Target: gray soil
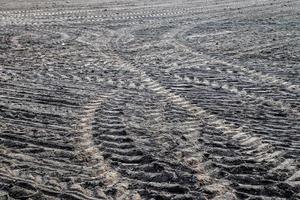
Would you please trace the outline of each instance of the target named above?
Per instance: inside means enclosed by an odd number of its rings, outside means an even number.
[[[92,200],[101,199],[134,200],[146,199],[159,200],[195,200],[199,199],[230,200],[237,199],[260,200],[300,199],[300,1],[294,0],[180,0],[103,0],[0,0],[0,199],[45,200],[63,199],[70,200]]]

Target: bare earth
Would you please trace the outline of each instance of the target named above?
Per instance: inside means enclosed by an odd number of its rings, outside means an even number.
[[[178,200],[197,199],[231,200],[236,199],[263,200],[300,199],[300,0],[154,0],[51,0],[0,0],[0,199],[45,200],[61,199],[78,200],[114,199],[119,200],[162,199]]]

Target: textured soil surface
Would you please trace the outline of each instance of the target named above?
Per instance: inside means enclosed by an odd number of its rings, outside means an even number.
[[[0,0],[0,199],[45,200],[63,199],[72,200],[93,200],[100,199],[133,200],[147,199],[194,200],[202,199],[227,200],[239,199],[258,200],[300,199],[300,1],[296,0],[153,0],[5,0]]]

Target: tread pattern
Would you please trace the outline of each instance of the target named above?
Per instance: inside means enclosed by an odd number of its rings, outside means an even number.
[[[102,1],[87,0],[29,1],[25,2],[0,0],[0,199],[54,199],[78,200],[115,199],[119,200],[202,199],[227,200],[244,199],[289,199],[296,200],[300,198],[300,117],[299,42],[299,2],[295,0],[261,0],[182,1],[175,3],[169,0],[141,1],[134,0]]]

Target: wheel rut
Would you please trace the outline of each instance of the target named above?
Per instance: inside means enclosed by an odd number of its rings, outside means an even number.
[[[261,1],[252,0],[248,1],[235,0],[209,1],[185,0],[178,2],[164,0],[158,1],[112,0],[32,1],[1,0],[0,12],[0,199],[71,200],[106,199],[110,200],[203,199],[225,200],[246,199],[299,199],[300,189],[299,157],[300,153],[299,121],[299,44],[299,2],[295,0]]]

